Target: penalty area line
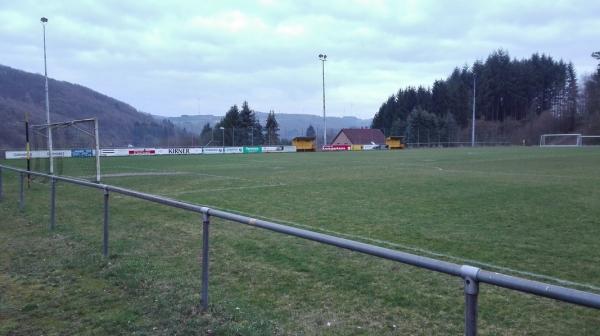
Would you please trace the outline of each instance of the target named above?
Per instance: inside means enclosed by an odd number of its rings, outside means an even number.
[[[263,216],[258,216],[234,210],[214,207],[224,211],[228,211],[242,215],[258,218],[279,223],[285,223],[296,227],[309,229],[337,236],[359,240],[388,246],[420,253],[432,256],[444,258],[460,262],[497,270],[550,281],[563,285],[585,288],[597,291],[600,291],[600,287],[590,284],[561,279],[556,277],[536,273],[532,272],[519,270],[507,267],[456,256],[402,244],[351,234],[343,233],[331,230],[279,219],[271,218]]]

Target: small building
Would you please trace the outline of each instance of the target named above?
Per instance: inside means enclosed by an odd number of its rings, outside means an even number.
[[[358,128],[356,129],[342,129],[336,136],[333,140],[331,144],[334,145],[351,145],[349,146],[358,145],[385,145],[385,137],[381,130],[377,129],[364,128],[360,129]]]
[[[292,145],[296,147],[296,151],[299,152],[312,152],[316,151],[316,146],[315,137],[308,137],[304,136],[306,137],[297,137],[293,138],[292,143]]]
[[[386,138],[386,144],[388,148],[388,149],[393,150],[402,149],[406,148],[403,142],[404,137],[402,136],[390,136]]]

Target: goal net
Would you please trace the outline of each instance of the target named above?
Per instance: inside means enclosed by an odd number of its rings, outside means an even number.
[[[581,138],[581,146],[600,146],[600,135],[582,135]]]
[[[64,175],[99,182],[101,178],[100,169],[98,125],[96,118],[91,119],[73,120],[69,121],[29,126],[30,150],[28,154],[31,170],[56,175]],[[51,134],[52,141],[48,141]]]
[[[582,134],[543,134],[540,138],[540,147],[580,147],[582,144]]]

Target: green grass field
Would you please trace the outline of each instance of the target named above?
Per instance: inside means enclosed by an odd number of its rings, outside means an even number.
[[[463,291],[460,279],[217,219],[211,227],[210,312],[198,313],[200,279],[201,221],[199,215],[117,195],[111,195],[111,247],[109,260],[101,258],[102,228],[102,192],[64,184],[57,186],[57,229],[48,231],[49,184],[35,182],[26,193],[26,212],[18,212],[18,180],[16,174],[4,172],[5,198],[0,204],[0,334],[129,334],[306,335],[461,334],[463,326]],[[519,148],[458,149],[354,152],[104,158],[103,163],[104,182],[404,251],[547,282],[600,293],[600,150],[596,148],[559,149]],[[600,333],[600,312],[481,284],[479,327],[483,335],[585,335]],[[66,174],[77,174],[79,161],[73,159],[65,163]]]

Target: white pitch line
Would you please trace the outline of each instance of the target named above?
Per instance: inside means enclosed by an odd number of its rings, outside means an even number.
[[[285,184],[271,184],[269,185],[261,185],[249,186],[233,187],[223,188],[209,189],[205,189],[186,191],[171,193],[167,193],[170,195],[176,196],[188,194],[200,193],[204,192],[223,191],[233,190],[250,189],[266,188],[288,186]]]
[[[397,243],[350,234],[335,231],[289,221],[250,214],[234,210],[219,208],[224,211],[234,212],[243,215],[275,222],[289,224],[298,227],[305,228],[343,237],[351,238],[374,243],[386,245],[402,249],[409,250],[438,257],[441,257],[457,261],[485,267],[489,268],[537,278],[551,281],[568,286],[574,286],[591,289],[596,291],[600,291],[600,287],[589,284],[576,282],[562,279],[546,275],[531,272],[519,270],[503,266],[500,266],[489,263],[466,258],[458,257],[425,249]]]
[[[103,174],[102,177],[127,177],[146,176],[162,176],[183,175],[187,175],[187,173],[185,172],[132,172],[130,173],[121,173]],[[86,176],[89,177],[96,177],[94,176]]]
[[[201,176],[212,177],[221,178],[226,179],[245,180],[252,181],[249,179],[232,176],[228,176],[212,174],[193,172],[189,172],[185,171],[183,172],[177,172],[183,175]],[[161,173],[159,172],[167,173],[168,171],[154,169],[146,168],[135,167],[125,166],[118,166],[114,168],[119,168],[137,170]]]

